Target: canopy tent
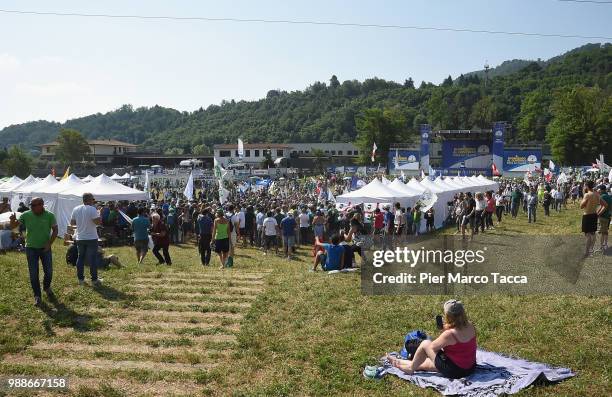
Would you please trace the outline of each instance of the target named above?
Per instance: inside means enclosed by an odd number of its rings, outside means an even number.
[[[433,182],[435,185],[445,190],[446,191],[451,191],[454,193],[458,193],[461,189],[461,188],[455,185],[450,184],[448,178],[444,179],[440,178],[442,177],[437,177]]]
[[[126,172],[125,174],[120,177],[123,179],[127,179],[127,180],[131,179],[131,177],[130,173]]]
[[[350,203],[354,204],[363,203],[380,203],[399,202],[403,205],[406,205],[414,200],[414,195],[412,196],[404,192],[397,191],[385,185],[376,178],[363,187],[357,190],[338,196],[336,199],[338,203]]]
[[[116,173],[114,173],[110,178],[110,179],[115,180],[120,180],[124,179],[124,178]]]
[[[6,197],[10,197],[10,192],[16,187],[23,182],[23,180],[17,176],[13,176],[1,185],[0,186],[0,198]]]
[[[381,180],[384,185],[390,185],[391,183],[392,182],[388,180],[385,176],[381,176]]]
[[[91,182],[94,178],[93,176],[89,175],[85,176],[87,177],[82,178],[82,181],[85,182]]]
[[[56,207],[58,199],[58,193],[70,191],[85,183],[75,175],[71,174],[66,178],[61,180],[55,184],[39,187],[38,185],[31,194],[44,198],[43,199],[47,210],[55,214],[57,212]]]
[[[15,212],[18,208],[20,202],[24,202],[27,205],[34,196],[35,198],[35,194],[33,194],[38,188],[42,188],[46,186],[51,186],[58,183],[53,175],[49,175],[42,180],[32,183],[25,185],[23,183],[16,188],[12,192],[11,205],[11,209]]]
[[[9,190],[4,191],[2,194],[3,197],[8,197],[10,201],[11,205],[11,210],[16,211],[18,207],[19,203],[18,201],[15,206],[13,203],[13,194],[16,190],[25,188],[31,185],[38,183],[40,181],[32,175],[29,175],[26,179],[17,184],[12,186]]]
[[[131,188],[114,181],[106,175],[103,174],[94,178],[91,182],[77,186],[75,188],[58,193],[58,196],[55,215],[57,219],[60,235],[66,232],[70,217],[74,208],[82,203],[82,195],[85,193],[93,193],[96,201],[136,201],[149,199],[146,192]]]

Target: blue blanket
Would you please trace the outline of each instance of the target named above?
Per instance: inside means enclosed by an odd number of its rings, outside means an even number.
[[[468,377],[460,379],[451,379],[443,377],[438,374],[429,372],[419,372],[409,375],[385,361],[380,375],[393,374],[423,388],[434,388],[443,395],[455,395],[473,397],[498,396],[505,394],[514,394],[535,383],[549,383],[562,381],[575,375],[570,369],[564,368],[551,367],[545,364],[505,356],[498,353],[477,350],[477,366],[475,372]]]

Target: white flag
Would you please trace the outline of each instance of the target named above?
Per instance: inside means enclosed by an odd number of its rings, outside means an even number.
[[[191,172],[188,180],[187,184],[183,193],[186,198],[191,201],[193,198],[194,183],[193,178],[193,172]]]
[[[421,173],[421,178],[423,181],[426,177],[424,170],[422,168]]]
[[[219,200],[222,206],[229,198],[229,196],[230,192],[223,186],[223,181],[221,180],[219,180]]]
[[[399,162],[398,157],[399,159],[399,153],[397,148],[396,150],[394,160],[394,167],[397,169],[399,166]]]
[[[402,169],[401,174],[401,178],[402,182],[405,182],[405,178],[406,180],[404,172]]]
[[[612,169],[611,167],[608,177],[608,181],[612,182]]]
[[[551,171],[554,171],[556,166],[555,165],[553,161],[551,159],[549,162],[549,167]]]
[[[214,156],[214,174],[217,179],[224,179],[227,173],[227,171],[223,168],[218,160]]]
[[[240,139],[238,139],[238,155],[241,160],[244,156],[244,145],[242,140]]]
[[[145,177],[144,188],[144,192],[149,192],[149,175],[148,171],[145,171]]]
[[[371,161],[374,162],[375,160],[375,156],[377,148],[377,146],[375,142],[374,141],[373,146],[371,157]]]

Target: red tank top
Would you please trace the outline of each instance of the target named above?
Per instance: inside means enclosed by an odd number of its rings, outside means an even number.
[[[443,350],[447,357],[460,368],[469,369],[475,365],[476,361],[476,350],[477,346],[476,339],[476,335],[467,342],[460,342],[453,333],[452,335],[456,342],[455,344],[444,347]]]

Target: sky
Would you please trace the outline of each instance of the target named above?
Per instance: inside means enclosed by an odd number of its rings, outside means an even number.
[[[433,31],[252,23],[88,18],[7,14],[0,12],[0,128],[13,124],[42,119],[60,122],[93,113],[103,113],[131,103],[134,107],[161,105],[188,112],[226,100],[252,100],[264,97],[269,89],[302,90],[316,81],[328,81],[334,73],[340,81],[376,77],[402,82],[410,76],[418,84],[423,80],[439,83],[448,76],[481,69],[486,61],[493,67],[508,59],[546,59],[587,43],[605,40],[513,36]],[[0,9],[47,12],[132,15],[195,16],[219,18],[306,20],[368,24],[411,25],[612,37],[612,4],[577,3],[554,0],[448,0],[362,1],[334,0],[286,1],[106,0],[102,2],[0,0]]]

